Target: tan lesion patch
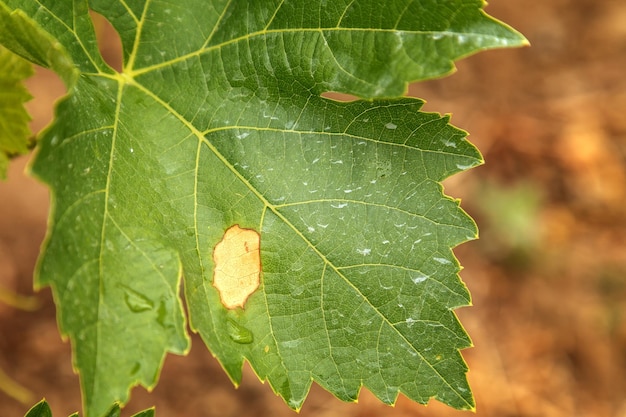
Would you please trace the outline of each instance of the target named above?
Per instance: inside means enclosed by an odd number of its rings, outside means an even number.
[[[254,230],[240,228],[238,224],[227,229],[222,239],[214,248],[213,257],[215,267],[214,271],[213,286],[218,290],[222,304],[229,309],[233,309],[239,307],[243,308],[248,298],[259,286],[261,269],[260,256],[260,234]]]

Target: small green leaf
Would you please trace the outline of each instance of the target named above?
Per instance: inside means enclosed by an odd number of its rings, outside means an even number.
[[[54,70],[63,79],[67,86],[71,86],[75,81],[80,61],[73,62],[61,43],[55,39],[53,35],[46,31],[58,26],[57,33],[62,33],[67,46],[71,47],[70,51],[75,51],[75,58],[85,48],[84,43],[75,37],[78,33],[73,28],[71,12],[74,8],[64,6],[70,14],[65,23],[49,12],[51,10],[38,3],[29,1],[27,2],[13,1],[0,3],[0,43],[16,54],[37,65]],[[37,15],[40,20],[35,22],[24,10],[11,8],[9,3],[16,3],[20,6],[30,6],[29,12]],[[76,7],[75,11],[84,15],[87,9],[85,2],[82,7]],[[79,20],[90,25],[88,17],[84,16]],[[93,36],[93,46],[95,46],[95,34]],[[45,22],[44,29],[39,25]],[[84,2],[77,1],[77,6]],[[70,33],[75,35],[72,40]],[[97,46],[94,52],[97,53]]]
[[[78,76],[70,77],[68,96],[57,105],[55,121],[41,140],[32,172],[50,186],[54,198],[47,239],[37,269],[37,284],[53,286],[61,330],[71,338],[88,416],[101,415],[113,401],[125,402],[132,385],[154,386],[166,352],[185,353],[189,346],[179,289],[182,275],[191,328],[199,333],[235,383],[239,383],[244,359],[293,408],[299,410],[314,380],[342,400],[354,401],[364,386],[389,405],[402,393],[421,404],[435,398],[458,409],[473,409],[474,401],[465,376],[467,367],[458,351],[472,344],[452,310],[470,303],[469,293],[457,274],[460,268],[450,249],[477,236],[476,224],[442,191],[441,180],[482,163],[480,154],[446,116],[421,112],[422,100],[400,98],[409,82],[444,75],[452,71],[454,60],[483,49],[524,45],[523,36],[482,13],[482,0],[449,0],[422,2],[395,0],[308,1],[300,0],[235,1],[175,0],[121,2],[94,0],[88,3],[118,29],[124,49],[124,71],[118,74],[103,64],[96,48],[84,1],[7,0],[3,17],[23,30],[10,38],[15,50],[22,48],[36,63],[40,51],[31,38],[54,39]],[[260,250],[260,286],[255,275],[245,293],[220,298],[220,290],[232,291],[238,256],[213,256],[227,230],[248,230],[260,239],[260,249],[247,247],[248,239],[235,239],[234,247],[246,254]],[[322,97],[328,91],[349,93],[366,99],[342,104]],[[221,259],[226,259],[225,284],[212,282]],[[256,257],[244,269],[259,274]]]
[[[49,406],[45,400],[42,400],[30,409],[25,416],[26,417],[52,417],[52,413]]]
[[[48,404],[44,399],[30,409],[24,417],[52,417],[52,412]],[[114,404],[102,417],[120,417],[120,408],[118,404]],[[154,409],[148,409],[133,415],[133,417],[154,417]],[[79,417],[78,413],[74,413],[69,417]]]
[[[22,82],[33,74],[32,64],[12,53],[0,45],[0,179],[5,179],[9,161],[12,156],[27,153],[29,145],[30,131],[28,125],[30,118],[23,104],[32,98],[24,86]]]

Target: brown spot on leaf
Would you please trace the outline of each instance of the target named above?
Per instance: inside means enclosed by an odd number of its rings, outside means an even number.
[[[254,230],[240,228],[237,224],[226,230],[222,240],[214,247],[213,258],[215,266],[214,272],[213,285],[219,292],[222,304],[229,309],[239,307],[243,308],[248,298],[259,286],[261,266],[260,259],[260,234]]]

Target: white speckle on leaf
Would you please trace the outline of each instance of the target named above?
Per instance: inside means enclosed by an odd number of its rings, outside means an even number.
[[[438,257],[434,257],[433,260],[441,264],[450,264],[453,263],[449,260],[445,258]]]
[[[348,206],[348,203],[340,203],[336,204],[331,204],[331,207],[334,208],[340,209],[344,208]]]
[[[303,294],[305,290],[305,288],[302,284],[298,286],[294,287],[291,292],[292,297],[297,297]],[[298,262],[292,266],[292,270],[294,271],[298,271],[303,269],[303,264],[300,262]]]
[[[466,170],[471,168],[474,166],[471,164],[464,165],[462,164],[456,164],[457,169],[462,170]]]
[[[307,227],[308,232],[315,232],[315,228],[310,226]]]
[[[248,132],[243,132],[240,134],[236,135],[236,138],[239,139],[243,139],[249,136],[251,134]]]
[[[418,321],[412,318],[407,318],[405,321],[405,323],[409,326],[407,327],[412,327],[413,324],[417,322]]]
[[[343,161],[341,160],[331,160],[331,164],[343,164]]]
[[[351,189],[348,189],[344,190],[344,193],[349,194],[347,193],[351,193],[354,191]]]
[[[397,125],[393,123],[390,122],[385,125],[385,126],[387,129],[394,130],[397,128]]]
[[[365,248],[361,249],[357,249],[356,252],[364,256],[367,256],[371,254],[371,249],[369,248]]]
[[[414,284],[418,284],[423,282],[427,280],[430,277],[419,272],[419,274],[411,277],[411,279]]]
[[[301,344],[301,340],[290,340],[292,341],[287,341],[281,342],[281,345],[286,348],[294,348]]]

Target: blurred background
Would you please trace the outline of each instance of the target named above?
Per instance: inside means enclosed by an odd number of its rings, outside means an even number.
[[[486,11],[526,34],[532,48],[489,51],[458,62],[458,72],[451,77],[410,86],[410,94],[428,100],[425,110],[452,114],[452,123],[470,132],[470,139],[484,153],[486,165],[446,180],[446,193],[463,200],[462,206],[477,220],[482,239],[459,246],[455,251],[465,269],[460,273],[473,294],[473,307],[456,310],[476,346],[462,352],[470,367],[469,378],[477,400],[477,416],[511,417],[558,416],[626,417],[626,140],[626,3],[622,0],[546,0],[538,3],[524,0],[493,0]],[[0,414],[5,417],[22,417],[33,403],[46,396],[56,417],[64,417],[81,408],[78,380],[72,370],[69,344],[62,341],[57,330],[51,294],[47,288],[33,294],[32,273],[46,226],[48,195],[46,188],[23,174],[28,157],[14,161],[7,182],[0,183],[0,387]],[[123,416],[156,404],[158,416],[296,416],[247,368],[242,385],[236,390],[197,337],[188,357],[168,356],[158,387],[151,393],[137,387]],[[357,405],[342,403],[314,385],[300,416],[470,416],[432,401],[426,408],[400,396],[396,407],[383,406],[364,389]],[[33,117],[32,131],[39,131],[52,118],[52,104],[64,91],[56,76],[40,69],[28,85],[35,98],[27,105]],[[102,47],[109,62],[119,62],[119,49],[108,27],[100,22],[97,28],[105,41]]]

